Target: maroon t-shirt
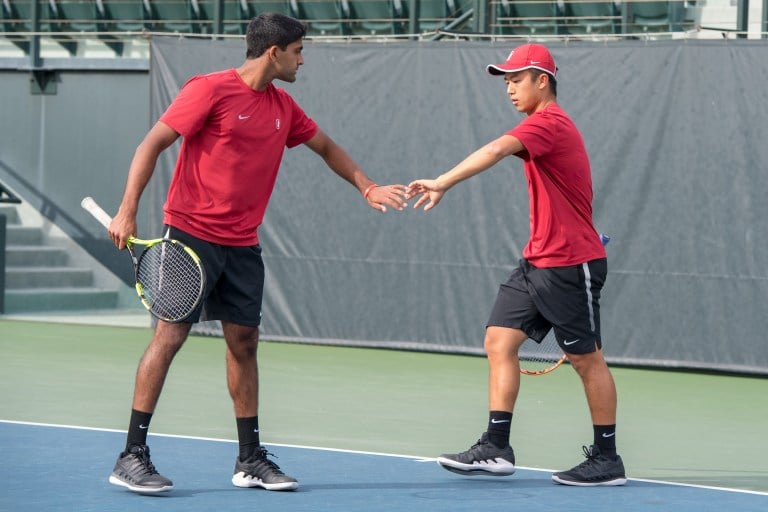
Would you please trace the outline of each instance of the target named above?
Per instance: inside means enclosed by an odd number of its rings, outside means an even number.
[[[543,268],[575,265],[607,256],[605,250],[593,225],[592,214],[592,186],[590,165],[581,135],[571,119],[557,104],[552,103],[540,111],[529,115],[516,127],[507,133],[521,141],[526,149],[517,154],[524,162],[524,168],[528,183],[529,203],[530,238],[523,251],[523,257],[535,266]]]
[[[270,84],[262,91],[256,91],[245,84],[234,68],[191,78],[159,120],[183,136],[180,153],[170,185],[167,200],[164,206],[164,222],[209,242],[232,246],[249,246],[258,244],[258,228],[262,222],[269,199],[272,193],[285,147],[292,147],[305,142],[317,133],[317,126],[285,91]]]

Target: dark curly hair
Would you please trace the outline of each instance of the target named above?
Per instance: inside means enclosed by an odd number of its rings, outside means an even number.
[[[251,19],[248,25],[246,33],[246,41],[247,45],[246,58],[251,59],[259,57],[271,47],[276,45],[284,51],[289,44],[301,39],[306,35],[306,26],[300,21],[285,15],[276,13],[263,13]]]

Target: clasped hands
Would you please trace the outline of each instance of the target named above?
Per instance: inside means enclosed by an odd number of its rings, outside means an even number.
[[[403,211],[408,206],[407,201],[417,196],[419,196],[412,208],[418,208],[424,205],[424,211],[428,211],[439,203],[446,190],[441,187],[437,180],[429,179],[421,179],[411,182],[407,187],[401,184],[380,186],[373,184],[364,192],[364,196],[371,207],[383,212],[387,211],[386,204],[399,211]]]

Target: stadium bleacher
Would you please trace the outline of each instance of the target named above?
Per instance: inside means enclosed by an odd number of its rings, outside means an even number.
[[[97,41],[112,51],[112,55],[123,56],[126,42],[154,33],[170,33],[233,37],[243,35],[250,19],[261,12],[281,12],[306,22],[310,38],[405,38],[416,39],[439,33],[466,38],[519,36],[527,38],[664,37],[695,34],[702,24],[702,13],[711,5],[711,12],[728,13],[730,17],[726,23],[716,22],[726,34],[736,31],[737,7],[728,0],[34,0],[0,0],[0,58],[12,47],[19,55],[29,55],[34,33],[72,57],[83,53],[82,39],[88,38]],[[757,17],[765,28],[768,14],[758,11]],[[753,0],[752,11],[759,8]]]

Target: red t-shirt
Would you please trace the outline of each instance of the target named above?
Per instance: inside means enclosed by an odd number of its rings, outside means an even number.
[[[524,168],[528,183],[529,203],[530,238],[523,251],[523,257],[535,266],[544,268],[574,265],[606,257],[605,250],[593,225],[592,214],[592,188],[590,164],[581,135],[571,119],[558,105],[553,103],[526,118],[507,134],[516,137],[525,146],[525,150],[517,154],[524,162]]]
[[[261,223],[274,186],[285,147],[293,147],[309,140],[317,131],[317,124],[305,114],[287,92],[270,84],[262,91],[253,90],[244,83],[234,68],[191,78],[159,119],[184,137],[164,208],[164,222],[209,242],[232,246],[250,246],[258,243],[258,227]]]

